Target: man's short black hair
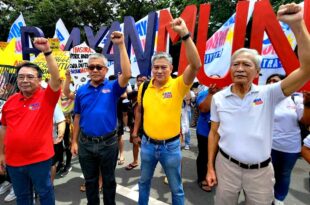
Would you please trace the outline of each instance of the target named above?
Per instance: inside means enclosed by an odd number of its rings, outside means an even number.
[[[38,72],[38,76],[36,77],[41,78],[42,78],[43,74],[43,72],[41,68],[37,65],[33,63],[29,62],[24,62],[16,66],[16,74],[17,76],[21,68],[25,67],[29,67],[33,68]]]
[[[146,77],[148,80],[149,78],[149,77],[142,74],[140,74],[136,76],[136,79]]]
[[[282,80],[286,78],[286,75],[283,75],[281,74],[276,73],[271,75],[267,78],[266,83],[267,84],[268,84],[271,78],[276,77],[278,77]]]

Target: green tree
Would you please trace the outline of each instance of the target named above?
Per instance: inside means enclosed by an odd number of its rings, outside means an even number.
[[[209,36],[211,36],[235,11],[237,0],[173,0],[175,1],[167,0],[95,0],[52,0],[30,0],[26,1],[22,0],[4,0],[0,2],[0,41],[6,41],[9,31],[11,25],[22,11],[26,24],[29,26],[36,26],[42,29],[46,37],[52,37],[54,34],[55,24],[60,17],[63,20],[69,32],[75,27],[81,28],[86,25],[92,26],[94,31],[98,31],[101,26],[104,25],[109,26],[113,20],[123,21],[124,16],[133,16],[136,21],[137,21],[147,15],[150,11],[154,11],[166,8],[170,8],[171,13],[175,17],[179,16],[187,5],[193,4],[198,5],[207,2],[211,4],[211,13],[209,25]],[[276,11],[281,4],[291,2],[291,0],[270,0],[271,3]],[[302,0],[295,0],[296,3],[302,2]]]
[[[97,0],[65,0],[67,1],[57,0],[52,1],[46,0],[31,0],[29,1],[15,0],[7,1],[2,1],[0,8],[1,13],[0,20],[0,27],[2,31],[0,34],[0,40],[5,42],[11,25],[19,15],[22,12],[27,26],[36,26],[42,29],[46,37],[53,37],[55,29],[55,24],[60,17],[65,24],[69,32],[70,32],[73,27],[79,27],[81,28],[86,25],[92,26],[96,31],[103,25],[110,25],[114,18],[116,10],[114,8],[118,1],[114,0],[105,1]]]

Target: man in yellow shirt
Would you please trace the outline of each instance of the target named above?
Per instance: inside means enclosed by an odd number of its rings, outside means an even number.
[[[181,107],[184,96],[189,91],[195,77],[201,64],[198,52],[190,36],[190,34],[183,19],[177,18],[170,23],[173,30],[178,33],[185,45],[187,60],[189,64],[182,75],[173,80],[170,76],[173,69],[171,56],[167,53],[162,52],[155,54],[152,58],[152,78],[141,100],[142,86],[139,87],[138,98],[138,112],[136,118],[134,129],[132,135],[134,143],[138,143],[141,139],[137,137],[138,130],[141,122],[141,118],[143,117],[143,126],[144,134],[141,141],[141,175],[139,183],[139,205],[148,204],[151,182],[156,165],[159,161],[164,169],[169,183],[172,194],[172,205],[184,205],[184,194],[181,177],[181,153],[179,136],[180,130],[180,125]],[[140,115],[143,107],[143,116]]]

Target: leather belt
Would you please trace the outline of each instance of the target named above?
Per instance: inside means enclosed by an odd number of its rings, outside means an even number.
[[[165,144],[171,142],[172,142],[179,139],[180,135],[178,135],[169,139],[165,140],[156,140],[151,138],[144,133],[144,135],[148,141],[152,143],[153,144],[157,144],[157,145],[161,144],[159,145]]]
[[[116,130],[115,130],[111,132],[101,136],[89,136],[85,134],[82,132],[81,131],[81,135],[84,139],[85,138],[90,141],[98,143],[101,142],[105,141],[115,136],[116,134]]]
[[[269,158],[266,160],[260,163],[256,164],[246,164],[239,161],[233,158],[227,154],[220,148],[219,149],[220,153],[226,158],[230,161],[236,164],[240,167],[246,169],[256,169],[263,168],[268,166],[271,160],[271,158]]]

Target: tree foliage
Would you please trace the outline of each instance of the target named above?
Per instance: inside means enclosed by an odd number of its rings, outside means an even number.
[[[193,4],[198,5],[207,2],[211,4],[211,13],[209,27],[209,36],[213,34],[235,11],[237,0],[173,0],[114,0],[52,0],[30,0],[26,1],[22,0],[5,0],[0,2],[0,41],[6,41],[9,31],[11,25],[22,11],[27,26],[36,26],[42,29],[46,37],[52,37],[54,34],[55,24],[60,17],[65,24],[69,32],[75,27],[83,28],[86,25],[92,26],[96,32],[103,25],[109,26],[113,21],[117,20],[121,22],[123,21],[124,16],[133,16],[136,21],[147,15],[149,12],[170,7],[171,14],[175,17],[179,16],[187,5]],[[291,2],[291,0],[270,0],[271,3],[276,11],[281,4]],[[303,0],[297,0],[296,4]]]

